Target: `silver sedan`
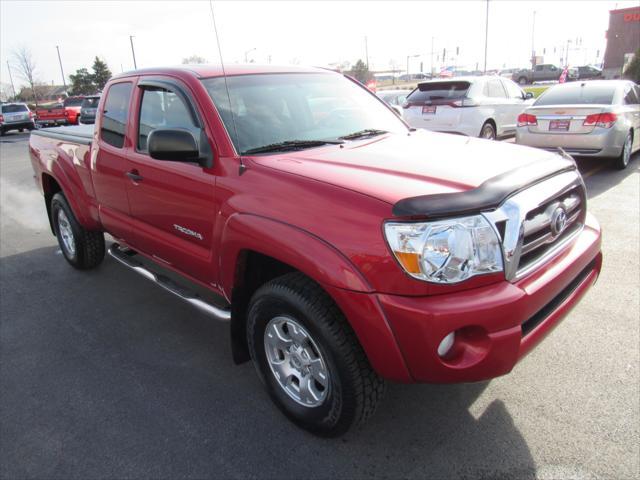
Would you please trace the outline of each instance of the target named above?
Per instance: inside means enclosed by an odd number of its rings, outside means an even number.
[[[549,88],[528,108],[519,116],[516,134],[516,143],[552,150],[562,147],[569,154],[580,156],[616,158],[616,167],[621,169],[626,168],[633,152],[640,149],[640,87],[632,82],[624,80],[597,80],[559,84]]]

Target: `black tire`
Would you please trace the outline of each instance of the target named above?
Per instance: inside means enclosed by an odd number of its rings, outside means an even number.
[[[0,129],[0,136],[4,136],[5,135],[5,131],[4,129]]]
[[[268,282],[256,291],[249,304],[247,322],[247,336],[250,354],[257,371],[273,401],[285,415],[300,427],[320,436],[329,437],[339,436],[351,428],[360,425],[373,414],[384,393],[385,383],[372,369],[364,352],[348,322],[333,301],[319,285],[300,273],[291,273]],[[271,320],[282,316],[293,319],[306,330],[326,364],[329,380],[325,398],[320,405],[310,407],[297,403],[278,382],[269,364],[265,350],[265,330]]]
[[[19,133],[23,133],[24,132],[24,128],[20,128],[22,129],[19,129]]]
[[[75,217],[66,199],[62,193],[56,193],[51,200],[51,211],[53,227],[61,250],[66,260],[75,268],[83,270],[91,269],[97,267],[103,260],[105,253],[105,242],[103,232],[90,231],[81,226]],[[74,248],[72,250],[66,245],[62,235],[60,221],[65,219],[67,222],[72,234]],[[61,210],[65,214],[62,218],[60,214]]]
[[[479,138],[483,138],[489,140],[496,140],[497,134],[496,135],[496,130],[494,126],[491,122],[488,121],[483,124],[479,137]]]
[[[518,79],[518,83],[521,85],[525,85],[528,84],[528,79],[525,77],[523,76]]]
[[[631,152],[632,148],[633,141],[633,137],[630,131],[625,138],[625,141],[620,155],[616,158],[615,163],[615,167],[620,170],[626,169],[630,161]]]

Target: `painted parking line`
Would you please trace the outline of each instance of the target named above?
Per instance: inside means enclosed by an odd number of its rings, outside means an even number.
[[[597,166],[588,171],[583,174],[582,175],[583,178],[588,178],[596,173],[597,173],[602,170],[608,166],[605,162],[604,164],[600,164]]]

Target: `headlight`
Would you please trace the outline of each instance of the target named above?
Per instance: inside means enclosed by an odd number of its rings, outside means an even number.
[[[478,215],[453,219],[419,223],[391,222],[385,224],[385,236],[395,256],[406,272],[418,279],[438,283],[456,283],[477,275],[503,271],[503,265],[500,241],[495,231],[483,216]]]

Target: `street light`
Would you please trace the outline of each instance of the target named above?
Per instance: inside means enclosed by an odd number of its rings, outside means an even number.
[[[134,66],[134,69],[137,69],[137,65],[136,61],[133,39],[135,37],[130,35],[130,40],[132,53]]]
[[[420,57],[420,55],[418,54],[414,55],[409,55],[406,57],[407,67],[407,78],[409,75],[409,59],[412,58]]]
[[[257,48],[252,48],[244,52],[244,55],[245,63],[248,63],[248,54],[252,52],[253,51],[257,50]]]
[[[66,92],[66,84],[65,77],[61,60],[60,52],[59,47],[60,46],[56,45],[57,53],[59,61],[62,77],[63,83],[63,85]]]

